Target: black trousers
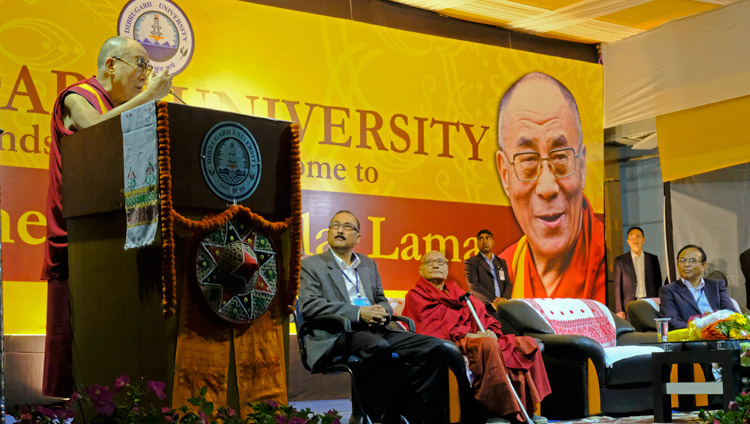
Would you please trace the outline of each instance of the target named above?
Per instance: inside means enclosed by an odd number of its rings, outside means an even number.
[[[343,335],[337,340],[334,350],[337,354],[350,354],[362,357],[363,364],[354,371],[356,384],[364,411],[352,411],[359,417],[364,412],[374,421],[379,421],[380,417],[385,416],[383,423],[388,421],[389,417],[405,416],[411,424],[422,423],[439,424],[448,422],[448,405],[447,372],[452,352],[441,339],[408,332],[394,331],[380,327],[368,327],[359,324],[353,333]],[[398,358],[393,359],[393,353],[398,354]]]

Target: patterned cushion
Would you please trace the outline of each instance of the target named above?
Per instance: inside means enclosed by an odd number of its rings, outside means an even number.
[[[597,301],[586,299],[560,298],[562,299],[519,299],[526,303],[552,327],[556,334],[581,335],[594,339],[604,347],[614,347],[616,343],[616,327],[611,313],[607,307]]]

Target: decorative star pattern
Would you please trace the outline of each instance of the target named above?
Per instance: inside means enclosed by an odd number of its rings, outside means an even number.
[[[276,261],[276,253],[272,242],[262,229],[253,227],[248,221],[241,217],[236,217],[223,226],[208,235],[198,244],[196,258],[196,277],[208,306],[222,318],[233,323],[248,323],[260,316],[268,309],[276,293],[278,278],[278,265]],[[229,274],[241,278],[244,283],[244,289],[237,294],[225,289],[218,267],[219,257],[226,246],[237,241],[244,243],[251,248],[252,253],[243,252],[246,260]],[[251,268],[258,267],[254,273]]]

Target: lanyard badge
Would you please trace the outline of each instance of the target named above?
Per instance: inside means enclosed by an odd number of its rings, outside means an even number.
[[[353,301],[353,304],[358,307],[369,306],[371,305],[368,298],[363,296],[360,289],[360,282],[357,270],[355,268],[355,281],[353,282],[351,280],[343,270],[341,270],[343,276],[349,283],[354,283],[356,290],[356,297]]]

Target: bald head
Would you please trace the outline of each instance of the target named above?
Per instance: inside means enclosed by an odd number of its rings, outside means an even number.
[[[123,56],[125,51],[132,46],[132,42],[138,44],[135,40],[120,36],[116,36],[110,38],[104,42],[100,50],[97,60],[97,68],[100,69],[105,66],[107,58],[115,56]]]
[[[582,131],[578,108],[570,91],[554,78],[539,71],[525,75],[511,86],[502,99],[498,119],[498,141],[500,149],[496,154],[497,169],[517,221],[527,238],[536,264],[549,263],[549,268],[561,269],[568,264],[582,227],[584,198],[586,149],[582,142]]]
[[[448,275],[448,263],[446,257],[439,251],[434,250],[425,254],[422,259],[419,271],[421,276],[434,285],[442,285]]]
[[[501,100],[498,116],[498,142],[500,150],[504,150],[504,135],[503,131],[508,119],[508,107],[512,102],[516,93],[527,87],[534,85],[549,85],[557,89],[572,113],[574,117],[574,123],[577,133],[579,146],[582,141],[582,130],[579,112],[575,99],[571,92],[560,81],[549,75],[541,72],[533,72],[525,75],[515,82],[511,86],[505,93]],[[534,99],[540,103],[544,103],[548,99]]]

